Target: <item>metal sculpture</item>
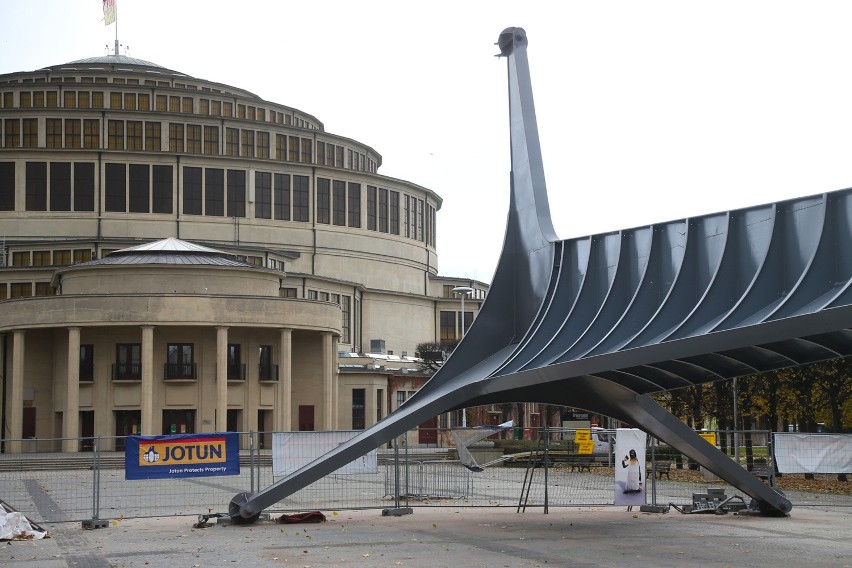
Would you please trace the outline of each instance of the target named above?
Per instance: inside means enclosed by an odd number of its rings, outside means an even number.
[[[343,445],[258,493],[236,495],[228,511],[236,521],[252,521],[267,507],[441,412],[479,405],[515,402],[543,402],[586,409],[629,423],[659,438],[754,499],[761,512],[783,516],[792,509],[790,501],[712,446],[647,396],[651,393],[818,361],[852,355],[852,189],[566,241],[557,240],[551,222],[526,52],[527,40],[522,28],[508,28],[499,37],[500,55],[507,58],[511,131],[511,197],[503,250],[486,300],[466,336],[443,367],[398,410]]]

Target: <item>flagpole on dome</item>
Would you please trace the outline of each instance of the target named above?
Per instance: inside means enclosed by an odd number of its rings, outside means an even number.
[[[119,46],[117,20],[117,4],[116,0],[102,0],[102,5],[104,16],[104,22],[106,26],[115,22],[115,40],[114,55],[119,56]]]
[[[118,56],[119,54],[119,42],[118,35],[117,12],[117,0],[111,0],[113,17],[115,25],[115,55]]]

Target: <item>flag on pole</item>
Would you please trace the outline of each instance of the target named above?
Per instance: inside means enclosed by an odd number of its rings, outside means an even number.
[[[105,26],[114,23],[116,19],[116,0],[102,0]]]

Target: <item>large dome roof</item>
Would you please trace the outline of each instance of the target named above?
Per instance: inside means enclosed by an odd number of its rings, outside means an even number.
[[[125,55],[105,55],[81,59],[69,62],[61,66],[100,64],[101,65],[133,65],[153,67],[164,69],[163,67],[154,63],[145,60],[129,57]]]

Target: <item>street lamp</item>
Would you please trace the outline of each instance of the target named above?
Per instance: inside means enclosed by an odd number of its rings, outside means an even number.
[[[452,291],[460,295],[461,303],[461,337],[463,340],[465,333],[465,316],[464,305],[466,296],[474,291],[473,288],[466,286],[453,287]],[[462,409],[462,427],[464,428],[467,426],[466,421],[466,409]]]
[[[461,304],[461,337],[463,340],[465,333],[465,319],[464,304],[466,296],[474,291],[474,289],[470,287],[464,286],[453,287],[452,292],[460,294]]]

